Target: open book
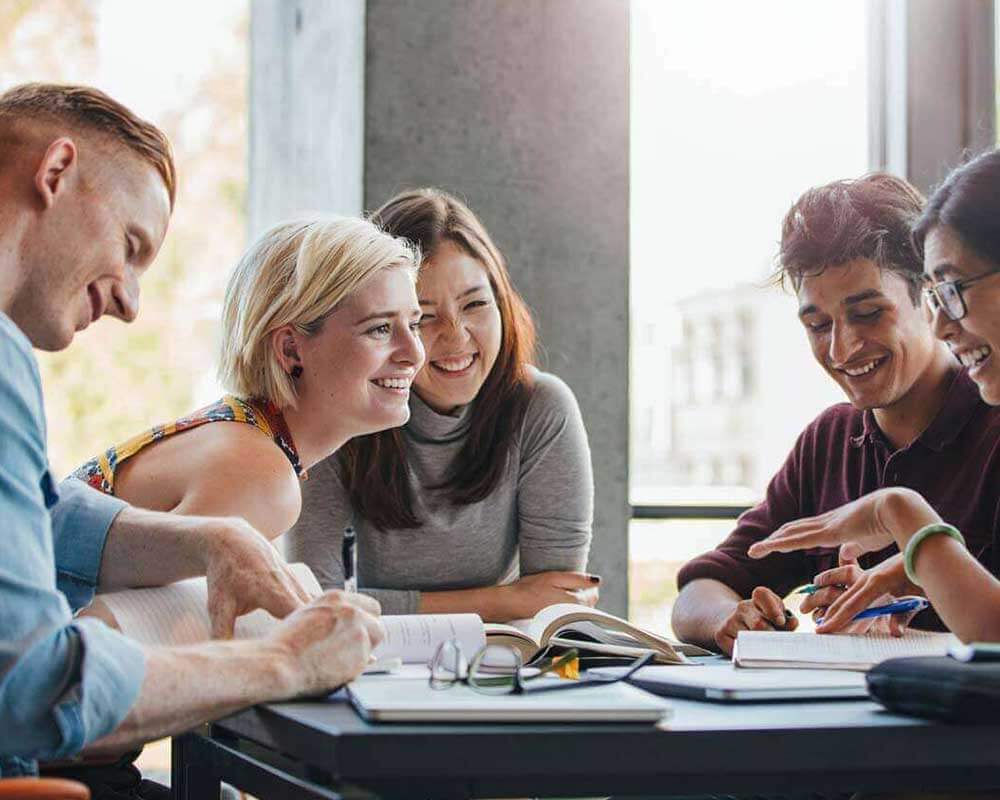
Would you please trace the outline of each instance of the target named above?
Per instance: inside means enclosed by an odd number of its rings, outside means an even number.
[[[937,656],[947,654],[949,646],[958,640],[951,634],[911,630],[901,637],[885,635],[818,634],[802,632],[758,631],[739,631],[733,653],[733,663],[739,667],[817,668],[865,671],[888,658],[915,656]]]
[[[661,663],[684,663],[684,655],[708,653],[691,645],[681,645],[631,625],[625,621],[601,611],[571,604],[549,606],[533,618],[510,625],[484,624],[477,614],[428,614],[382,617],[387,636],[373,654],[381,662],[396,659],[404,663],[427,663],[443,641],[456,639],[468,658],[487,643],[511,645],[520,651],[527,663],[549,647],[577,647],[584,653],[633,658],[653,650]],[[208,640],[211,635],[205,578],[195,578],[162,587],[120,591],[98,595],[89,613],[94,613],[132,639],[145,644],[184,645]],[[260,638],[268,634],[278,622],[266,612],[258,610],[237,619],[234,637],[245,639]],[[292,564],[291,569],[305,589],[314,595],[322,591],[311,570],[305,564]]]
[[[636,658],[652,651],[656,654],[655,662],[666,664],[686,663],[685,655],[713,655],[708,651],[696,646],[677,642],[636,626],[620,618],[599,610],[576,604],[555,604],[540,611],[531,619],[517,621],[509,625],[489,623],[484,626],[490,644],[504,644],[519,650],[526,664],[552,650],[562,650],[573,647],[578,649],[583,657],[596,662],[603,656],[609,661],[619,658]]]
[[[89,611],[120,630],[123,634],[143,644],[185,645],[210,640],[211,624],[207,609],[207,586],[204,578],[193,578],[161,587],[126,590],[98,595]],[[386,637],[373,654],[380,661],[398,659],[405,663],[426,663],[434,654],[440,642],[455,638],[470,656],[486,643],[483,623],[476,614],[438,614],[434,615],[382,616]],[[273,629],[278,621],[264,610],[258,610],[237,619],[234,636],[240,639],[262,638]],[[291,564],[291,569],[302,586],[313,596],[322,591],[312,571],[305,564]]]

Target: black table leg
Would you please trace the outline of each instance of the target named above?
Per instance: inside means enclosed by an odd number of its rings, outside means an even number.
[[[202,738],[199,734],[189,733],[172,738],[172,762],[171,785],[175,800],[218,800],[220,795],[221,781],[219,776],[212,767],[210,752],[201,744]]]

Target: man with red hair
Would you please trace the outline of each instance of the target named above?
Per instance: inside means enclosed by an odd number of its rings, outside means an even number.
[[[268,541],[241,519],[198,518],[133,509],[74,480],[56,487],[47,465],[42,391],[33,349],[64,350],[79,331],[106,314],[130,323],[139,311],[139,282],[163,243],[175,197],[176,177],[169,142],[158,130],[103,93],[86,87],[28,84],[0,95],[0,508],[3,555],[0,572],[0,775],[34,774],[38,759],[58,759],[80,754],[115,754],[148,740],[177,732],[249,704],[327,690],[355,676],[368,663],[370,651],[383,637],[375,601],[334,591],[311,602]],[[97,590],[162,584],[206,574],[215,635],[228,639],[237,616],[259,607],[285,619],[270,637],[255,642],[219,641],[182,648],[143,648],[92,618],[74,618],[71,610],[87,605]]]

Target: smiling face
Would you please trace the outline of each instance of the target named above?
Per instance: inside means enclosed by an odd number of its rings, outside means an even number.
[[[850,402],[859,409],[887,408],[903,400],[928,373],[935,357],[935,344],[924,310],[911,300],[906,280],[866,259],[832,267],[818,275],[804,278],[797,293],[800,306],[799,316],[806,329],[814,357],[845,392]]]
[[[1000,267],[988,261],[969,248],[955,230],[945,225],[936,225],[925,237],[925,275],[934,282],[957,280],[965,280],[985,274],[985,278],[962,290],[967,314],[959,321],[952,321],[940,310],[935,310],[933,318],[933,332],[944,341],[964,366],[969,367],[969,375],[977,384],[984,401],[992,405],[1000,405],[1000,359],[997,352],[1000,347],[1000,275],[989,275]]]
[[[448,413],[475,400],[494,364],[500,349],[502,334],[501,317],[486,269],[481,263],[450,241],[444,241],[420,270],[418,288],[420,307],[423,313],[420,328],[427,355],[426,365],[416,377],[415,390],[421,399],[438,413]]]
[[[83,183],[72,159],[40,211],[34,214],[23,238],[22,258],[26,268],[23,281],[10,303],[9,314],[37,348],[53,351],[68,347],[74,335],[106,313],[128,322],[135,320],[139,304],[139,278],[152,262],[163,241],[171,212],[166,186],[156,169],[130,154],[119,152]]]
[[[297,389],[303,408],[319,409],[319,413],[328,416],[330,426],[342,431],[345,438],[371,433],[405,424],[409,417],[409,391],[415,375],[423,364],[424,354],[418,331],[420,315],[412,272],[402,268],[386,268],[379,271],[337,307],[325,320],[319,332],[311,336],[296,335],[296,345],[301,361],[302,375],[297,382]]]

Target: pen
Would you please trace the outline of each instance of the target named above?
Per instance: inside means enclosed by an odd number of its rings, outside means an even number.
[[[861,620],[884,615],[889,615],[923,610],[930,607],[929,601],[923,598],[905,598],[893,603],[887,605],[869,608],[861,612],[854,616],[853,620]]]
[[[846,588],[846,585],[838,584],[822,587],[812,584],[808,584],[795,592],[797,594],[812,595],[824,588],[829,588],[834,587],[840,589]]]
[[[852,621],[862,620],[885,615],[890,615],[924,610],[930,607],[929,601],[924,598],[912,597],[908,598],[904,598],[896,602],[887,605],[868,608],[852,617]],[[816,620],[817,624],[822,624],[824,619]]]
[[[357,592],[357,584],[356,569],[357,565],[356,542],[356,535],[352,526],[348,525],[344,531],[342,547],[342,558],[344,574],[344,590],[348,592]]]
[[[775,625],[774,626],[776,630],[784,630],[787,626],[790,620],[793,619],[794,615],[790,610],[786,609],[785,608],[784,613],[785,617],[783,622],[780,627]]]

